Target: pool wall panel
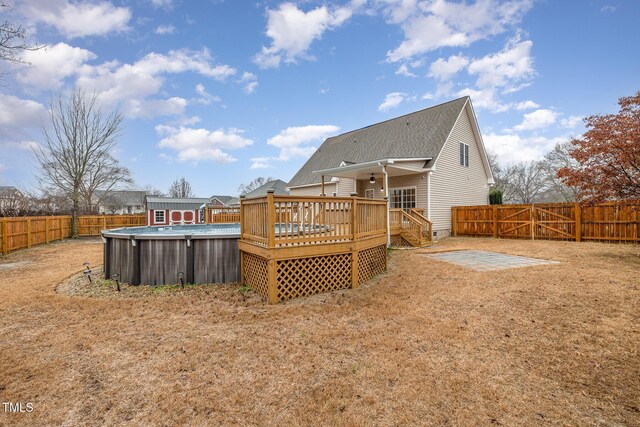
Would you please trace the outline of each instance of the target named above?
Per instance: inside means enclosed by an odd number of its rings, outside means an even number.
[[[195,283],[231,283],[240,281],[240,264],[237,238],[219,238],[217,239],[205,239],[193,240],[192,244],[194,248],[194,277]]]
[[[173,284],[178,283],[177,272],[183,272],[186,276],[187,258],[187,248],[185,240],[139,240],[140,250],[140,283],[150,285]]]

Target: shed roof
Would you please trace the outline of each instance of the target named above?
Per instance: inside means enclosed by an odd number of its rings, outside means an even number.
[[[288,187],[292,187],[320,183],[321,176],[312,172],[337,167],[343,162],[346,164],[367,162],[382,159],[390,159],[437,158],[458,117],[470,98],[466,96],[461,98],[349,132],[326,139],[290,181]]]
[[[274,195],[287,195],[290,193],[287,189],[288,184],[279,179],[266,182],[266,183],[261,186],[249,192],[245,195],[247,198],[256,197],[261,197],[266,196],[268,190],[274,189]]]
[[[146,202],[147,209],[152,210],[170,209],[171,210],[197,210],[204,204],[208,203],[210,199],[204,198],[175,198],[167,197],[147,196]]]

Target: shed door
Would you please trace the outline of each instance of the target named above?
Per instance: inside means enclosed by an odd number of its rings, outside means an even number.
[[[171,223],[178,223],[178,224],[182,221],[183,217],[183,215],[182,211],[171,211]]]

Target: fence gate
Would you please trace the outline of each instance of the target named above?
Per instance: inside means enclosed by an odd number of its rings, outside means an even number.
[[[519,206],[497,206],[497,221],[498,237],[503,238],[532,238],[532,210],[531,205],[523,206]]]
[[[549,204],[539,205],[535,204],[532,206],[535,229],[535,239],[542,239],[567,240],[576,240],[576,209],[574,205],[560,204]]]

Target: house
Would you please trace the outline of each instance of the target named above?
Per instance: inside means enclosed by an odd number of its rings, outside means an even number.
[[[93,197],[96,201],[96,207],[99,214],[121,215],[126,214],[140,214],[145,212],[145,208],[144,204],[146,195],[146,191],[132,190],[96,190]]]
[[[164,225],[197,224],[202,223],[201,215],[200,211],[202,206],[208,203],[210,199],[204,198],[178,198],[151,196],[147,196],[145,202],[147,213],[147,226]]]
[[[17,216],[24,215],[28,212],[30,207],[28,198],[24,196],[20,190],[12,186],[0,186],[0,216],[4,217],[7,216]]]
[[[208,202],[209,206],[216,207],[239,207],[239,198],[232,196],[214,195],[209,198]]]
[[[354,193],[361,197],[378,199],[388,197],[390,208],[420,209],[432,223],[435,236],[449,235],[451,226],[451,207],[458,205],[479,205],[488,204],[488,195],[490,187],[494,182],[487,156],[470,98],[465,97],[329,138],[321,145],[290,181],[288,187],[292,195],[321,195],[348,196]]]
[[[286,195],[291,194],[287,188],[288,184],[280,179],[275,180],[269,181],[257,188],[245,194],[245,198],[259,197],[263,197],[267,195],[267,191],[273,189],[275,195]]]

